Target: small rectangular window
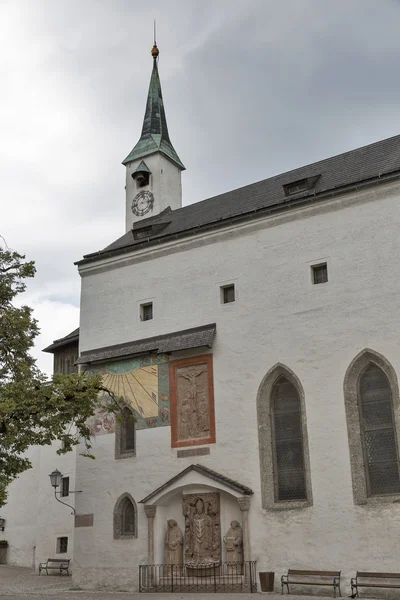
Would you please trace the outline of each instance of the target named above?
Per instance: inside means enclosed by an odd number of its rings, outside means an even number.
[[[153,319],[153,303],[148,303],[144,304],[140,304],[140,317],[142,321],[148,321]]]
[[[318,284],[328,282],[328,276],[327,263],[322,263],[324,264],[315,265],[311,267],[312,271],[312,283],[314,284]]]
[[[135,231],[133,231],[134,239],[138,240],[141,239],[146,239],[152,236],[152,227],[144,227],[146,228],[139,229]]]
[[[62,497],[66,497],[69,496],[69,477],[63,477],[61,483],[61,495]]]
[[[61,537],[57,538],[57,553],[59,554],[63,553],[67,553],[68,549],[68,537]]]
[[[307,179],[303,179],[283,186],[284,187],[285,195],[288,196],[296,194],[307,190],[308,188],[308,181]]]
[[[235,302],[235,288],[234,284],[230,284],[232,285],[222,286],[221,289],[221,302],[224,304]]]

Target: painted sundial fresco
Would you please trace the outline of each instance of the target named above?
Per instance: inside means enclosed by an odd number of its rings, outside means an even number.
[[[136,429],[143,429],[170,425],[169,372],[168,356],[164,355],[152,355],[133,359],[110,362],[91,369],[91,373],[99,373],[103,375],[103,384],[116,395],[123,398],[128,406],[133,409],[136,419]],[[104,411],[98,410],[90,421],[89,425],[95,435],[102,435],[115,432],[115,419]]]

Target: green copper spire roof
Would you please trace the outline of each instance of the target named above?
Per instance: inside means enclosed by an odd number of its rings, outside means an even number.
[[[146,108],[141,136],[138,142],[130,153],[124,160],[122,164],[126,164],[132,161],[160,151],[184,171],[185,168],[174,149],[170,140],[168,130],[163,101],[160,81],[157,64],[158,53],[158,49],[155,44],[152,50],[153,62],[153,68],[148,93]]]

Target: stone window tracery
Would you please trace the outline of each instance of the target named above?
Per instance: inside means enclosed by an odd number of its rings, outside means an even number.
[[[397,378],[393,368],[383,356],[371,350],[364,350],[356,357],[347,370],[344,383],[344,393],[350,454],[354,502],[358,504],[365,504],[369,502],[391,502],[400,496],[400,478],[398,446],[397,442],[399,425],[399,395]]]
[[[294,373],[284,365],[278,364],[269,371],[263,380],[259,389],[257,401],[257,409],[259,440],[262,503],[263,508],[280,510],[305,507],[312,505],[312,494],[304,393],[300,382]]]
[[[132,497],[128,493],[124,493],[118,500],[114,509],[114,521],[113,525],[114,533],[114,539],[124,539],[137,537],[137,510],[136,505]]]
[[[307,500],[304,463],[303,438],[302,434],[300,398],[296,387],[286,378],[282,376],[275,382],[272,394],[271,413],[272,422],[274,466],[275,496],[275,501],[296,500]]]

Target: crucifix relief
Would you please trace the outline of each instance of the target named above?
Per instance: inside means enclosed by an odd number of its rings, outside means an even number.
[[[181,440],[202,437],[208,437],[210,430],[207,386],[208,382],[207,373],[207,365],[196,365],[188,367],[184,367],[177,370],[178,385],[178,397],[180,400],[178,410],[178,421],[179,437]]]
[[[212,355],[207,355],[196,358],[186,359],[179,361],[173,361],[170,366],[171,394],[171,405],[172,447],[215,442],[215,433],[212,374]]]

